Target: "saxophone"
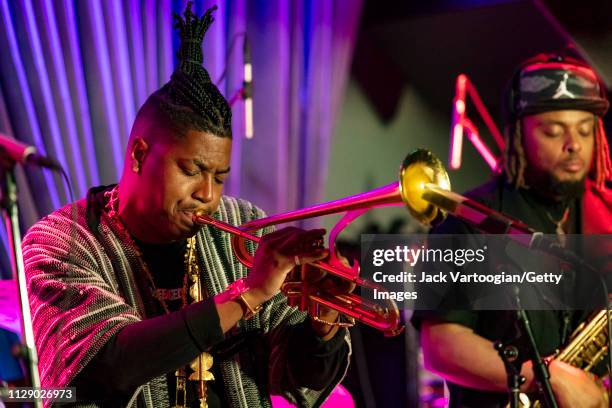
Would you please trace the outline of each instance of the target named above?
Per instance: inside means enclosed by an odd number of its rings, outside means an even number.
[[[606,314],[606,310],[602,310],[588,321],[581,324],[574,332],[567,347],[556,354],[553,358],[556,360],[561,361],[582,369],[589,373],[598,363],[602,361],[607,354],[608,350],[608,328]]]
[[[566,363],[583,370],[589,372],[604,359],[608,352],[608,327],[606,315],[606,310],[599,311],[590,319],[580,324],[573,333],[567,346],[555,354],[551,359]],[[520,394],[520,404],[521,408],[540,408],[541,404],[539,400],[531,402],[526,394]]]

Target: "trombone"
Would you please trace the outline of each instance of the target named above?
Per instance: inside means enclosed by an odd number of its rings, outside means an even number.
[[[315,262],[311,265],[358,286],[369,289],[375,289],[380,292],[386,292],[385,288],[359,276],[359,266],[356,262],[352,268],[344,265],[336,255],[335,241],[340,232],[355,219],[368,210],[374,208],[404,204],[412,215],[424,225],[434,225],[445,218],[447,212],[423,198],[424,194],[429,191],[450,191],[450,181],[442,163],[430,151],[419,149],[408,155],[404,160],[401,167],[398,181],[370,191],[306,208],[258,219],[239,226],[230,225],[203,214],[194,214],[193,221],[201,225],[210,225],[232,234],[232,247],[235,255],[242,264],[249,268],[253,266],[253,257],[246,248],[245,244],[247,240],[258,243],[260,239],[251,232],[275,225],[315,217],[344,212],[345,214],[329,233],[328,244],[330,256],[328,260]],[[382,331],[387,336],[395,336],[403,330],[397,305],[393,300],[387,299],[381,305],[354,294],[334,295],[317,290],[308,292],[307,300],[300,305],[301,310],[308,309],[315,320],[319,317],[319,308],[323,306],[331,308],[348,317]],[[303,283],[286,280],[280,290],[290,299],[303,298],[304,290]]]

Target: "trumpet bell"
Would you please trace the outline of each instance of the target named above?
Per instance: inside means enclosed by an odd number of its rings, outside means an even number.
[[[445,219],[446,212],[423,198],[428,186],[432,185],[445,190],[450,190],[450,181],[447,173],[441,161],[428,150],[418,149],[407,155],[402,164],[400,172],[399,188],[402,199],[412,216],[420,222],[426,225],[434,225]]]

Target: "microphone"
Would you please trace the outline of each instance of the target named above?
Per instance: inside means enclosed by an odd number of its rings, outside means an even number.
[[[244,101],[245,113],[245,135],[247,139],[253,139],[253,109],[252,86],[252,73],[251,54],[247,36],[245,35],[243,45],[243,56],[244,72],[243,91],[242,96]]]
[[[494,210],[478,202],[450,191],[442,189],[434,184],[428,184],[423,195],[424,199],[436,206],[443,209],[487,234],[502,234],[516,242],[530,249],[536,249],[548,253],[574,265],[592,269],[587,263],[574,252],[561,246],[556,240],[551,239],[542,233],[533,229],[524,223],[505,214]]]
[[[592,266],[587,263],[584,259],[580,257],[573,251],[565,248],[558,242],[545,236],[542,232],[532,232],[530,247],[545,252],[573,265],[589,269],[596,272]]]
[[[37,153],[37,149],[33,146],[23,144],[1,133],[0,134],[0,164],[7,159],[10,164],[19,163],[25,165],[31,164],[55,170],[61,170],[60,164],[48,157],[43,156]]]

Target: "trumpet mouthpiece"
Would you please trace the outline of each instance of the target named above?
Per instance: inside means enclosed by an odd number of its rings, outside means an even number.
[[[198,210],[194,211],[194,216],[198,217],[207,216],[206,212],[205,211],[200,209],[201,210]]]

